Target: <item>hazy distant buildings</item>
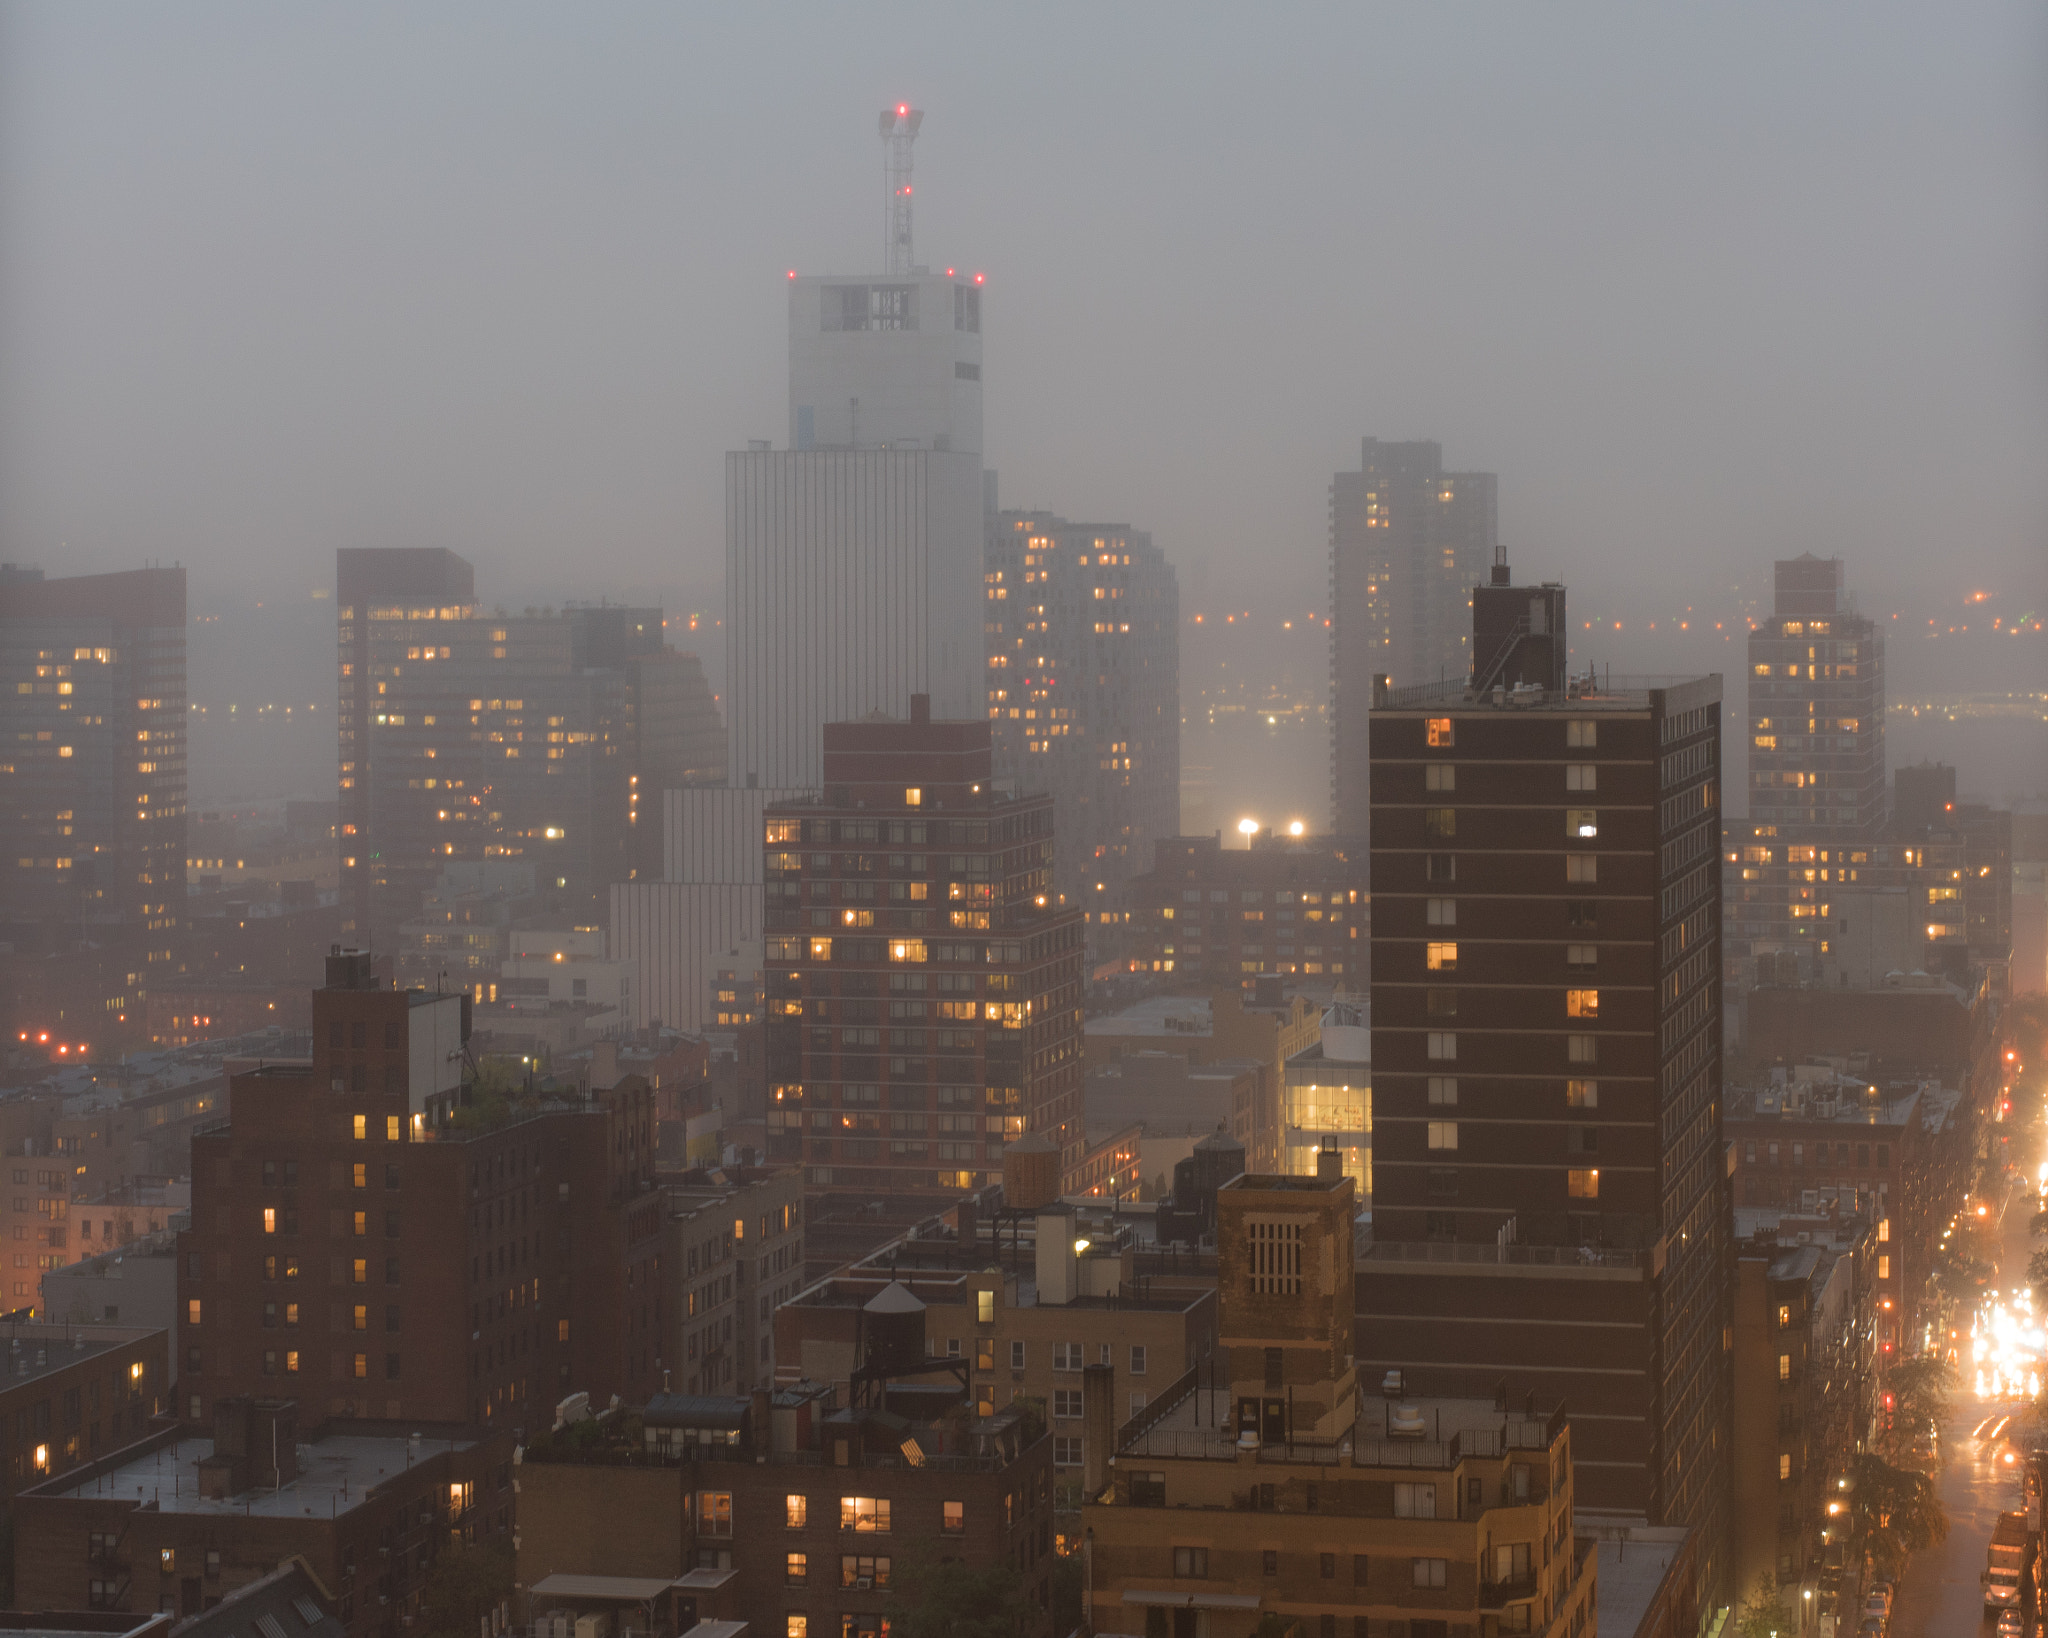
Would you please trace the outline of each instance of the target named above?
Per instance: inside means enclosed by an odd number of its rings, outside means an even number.
[[[1051,791],[1062,845],[1054,862],[1054,889],[1088,914],[1092,940],[1123,918],[1125,884],[1151,867],[1153,845],[1179,831],[1180,732],[1177,581],[1172,567],[1147,534],[1117,525],[1075,524],[1047,512],[999,511],[988,514],[985,603],[988,697],[997,777],[1024,791]]]
[[[1193,982],[1221,988],[1250,982],[1247,975],[1278,974],[1312,985],[1363,994],[1368,971],[1371,907],[1363,847],[1354,841],[1326,836],[1293,837],[1284,834],[1260,834],[1249,847],[1225,847],[1217,837],[1174,837],[1158,843],[1152,869],[1130,881],[1124,963],[1130,971],[1172,975],[1174,984]]]
[[[1330,500],[1331,583],[1332,829],[1343,835],[1364,835],[1368,820],[1369,755],[1366,730],[1374,674],[1386,674],[1399,687],[1465,679],[1473,665],[1470,594],[1498,544],[1497,477],[1492,473],[1443,471],[1441,446],[1433,441],[1392,443],[1364,439],[1359,470],[1334,475]]]
[[[1517,693],[1474,693],[1461,682],[1385,689],[1371,718],[1373,1242],[1360,1266],[1360,1335],[1373,1338],[1371,1369],[1425,1370],[1436,1391],[1556,1395],[1581,1408],[1573,1458],[1580,1506],[1697,1529],[1707,1591],[1720,1575],[1727,1394],[1723,1339],[1728,1212],[1720,1118],[1721,991],[1719,858],[1720,678],[1568,681],[1561,651]],[[1532,610],[1563,590],[1523,588]]]
[[[660,609],[578,606],[514,616],[476,606],[468,564],[445,552],[342,551],[338,564],[341,645],[340,780],[344,931],[388,951],[451,864],[496,861],[530,864],[543,908],[579,922],[596,923],[608,888],[660,854],[654,780],[717,771],[716,749],[705,720],[716,713],[698,663],[666,647]]]
[[[371,842],[371,723],[378,690],[371,663],[371,632],[409,621],[465,618],[474,603],[474,571],[468,561],[440,548],[344,548],[337,551],[339,826],[342,932],[351,938],[367,939],[372,923],[374,848]]]
[[[145,991],[169,969],[184,907],[186,867],[186,576],[180,567],[45,580],[40,570],[0,566],[0,742],[0,937],[10,949],[0,1007],[18,1030],[55,1031],[69,1043],[103,1043],[141,1024]]]
[[[1845,592],[1842,559],[1807,555],[1775,564],[1775,611],[1748,636],[1749,819],[1762,835],[1794,840],[1877,836],[1885,826],[1887,791],[1884,731],[1884,636],[1870,620],[1855,613]]]

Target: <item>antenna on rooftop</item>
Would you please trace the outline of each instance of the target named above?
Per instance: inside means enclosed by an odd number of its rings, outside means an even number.
[[[886,145],[885,172],[888,193],[885,220],[885,269],[891,276],[907,276],[914,271],[912,215],[912,150],[924,113],[902,103],[881,112],[877,128]]]

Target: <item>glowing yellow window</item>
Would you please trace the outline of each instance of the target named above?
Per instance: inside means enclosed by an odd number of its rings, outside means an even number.
[[[1458,945],[1454,942],[1433,942],[1426,945],[1426,959],[1428,971],[1455,971],[1458,963]]]
[[[1432,748],[1447,748],[1454,746],[1454,722],[1452,718],[1426,718],[1426,743]]]
[[[1576,1199],[1597,1199],[1599,1194],[1599,1172],[1597,1168],[1568,1170],[1568,1197]]]
[[[1567,1011],[1569,1017],[1591,1019],[1599,1016],[1599,992],[1594,989],[1574,989],[1567,991]]]

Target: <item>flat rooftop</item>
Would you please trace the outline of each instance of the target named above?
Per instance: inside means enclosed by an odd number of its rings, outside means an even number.
[[[0,1327],[0,1390],[17,1387],[50,1373],[123,1347],[151,1335],[155,1327],[13,1322]]]
[[[158,1445],[144,1445],[132,1459],[80,1478],[56,1480],[37,1488],[37,1495],[116,1498],[131,1495],[169,1513],[273,1518],[330,1515],[359,1506],[372,1488],[440,1451],[472,1448],[472,1439],[424,1438],[415,1444],[403,1437],[336,1434],[299,1447],[300,1473],[277,1491],[260,1484],[231,1497],[210,1500],[200,1494],[198,1462],[214,1454],[214,1439],[198,1435],[180,1436]]]
[[[1449,1470],[1461,1459],[1499,1457],[1507,1448],[1546,1450],[1551,1442],[1551,1418],[1504,1413],[1489,1399],[1414,1396],[1393,1401],[1362,1393],[1353,1432],[1333,1444],[1301,1441],[1260,1445],[1256,1459],[1263,1463]],[[1240,1456],[1231,1389],[1197,1387],[1117,1451],[1120,1466],[1147,1458],[1237,1461]],[[1396,1408],[1420,1417],[1421,1436],[1397,1436],[1390,1430]]]
[[[1486,711],[1515,712],[1548,711],[1575,713],[1648,710],[1653,693],[1678,694],[1697,690],[1697,697],[1672,701],[1680,710],[1721,698],[1721,675],[1616,675],[1596,669],[1596,674],[1570,679],[1562,691],[1531,687],[1475,693],[1464,678],[1397,688],[1374,700],[1374,712],[1443,708],[1473,712]]]
[[[1598,1584],[1601,1627],[1631,1638],[1638,1630],[1670,1568],[1683,1551],[1687,1531],[1682,1527],[1634,1526],[1614,1535],[1603,1532],[1598,1540]]]
[[[1087,1019],[1084,1024],[1084,1034],[1122,1037],[1137,1036],[1156,1036],[1164,1039],[1207,1038],[1212,1032],[1211,1006],[1208,997],[1159,995],[1143,999],[1115,1013]]]

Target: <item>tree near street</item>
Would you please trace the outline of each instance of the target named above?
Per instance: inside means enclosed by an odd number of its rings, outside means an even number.
[[[1850,1541],[1851,1552],[1891,1579],[1896,1577],[1912,1553],[1945,1541],[1949,1525],[1931,1475],[1894,1466],[1879,1455],[1865,1452],[1853,1458],[1853,1520]]]
[[[1741,1607],[1737,1630],[1741,1638],[1778,1638],[1778,1634],[1791,1632],[1793,1625],[1786,1618],[1775,1576],[1767,1571],[1759,1571]]]

